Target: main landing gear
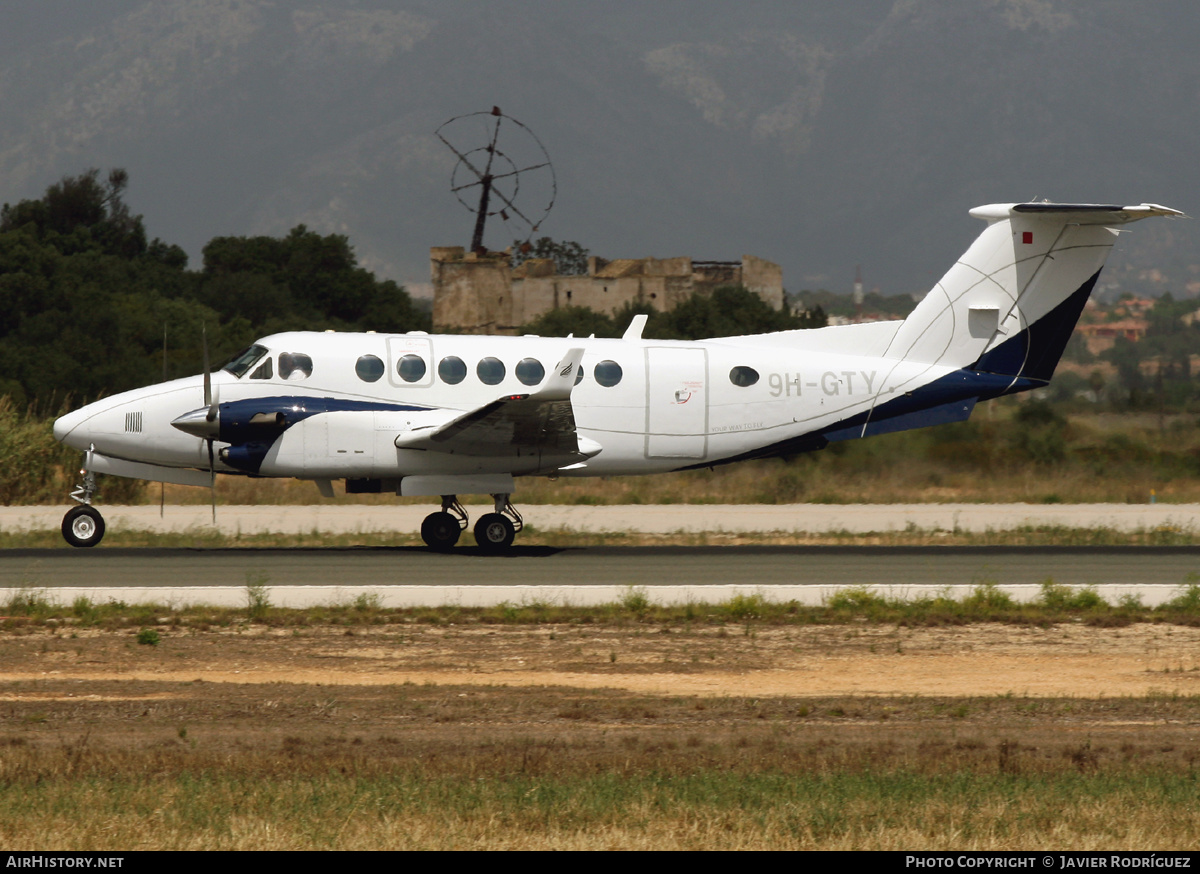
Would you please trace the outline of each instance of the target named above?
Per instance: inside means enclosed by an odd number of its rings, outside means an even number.
[[[497,553],[508,549],[512,544],[516,535],[523,527],[523,519],[511,503],[509,494],[493,494],[495,512],[485,514],[478,519],[473,530],[476,542],[483,551]],[[435,550],[444,551],[451,549],[458,541],[461,534],[469,525],[469,516],[455,495],[442,495],[442,510],[426,517],[421,526],[421,534],[426,545]]]
[[[61,529],[64,538],[70,546],[83,548],[96,546],[102,539],[105,532],[105,525],[102,515],[90,504],[97,487],[94,473],[90,469],[91,449],[85,457],[84,467],[81,471],[82,480],[70,496],[81,504],[69,510],[63,518]]]

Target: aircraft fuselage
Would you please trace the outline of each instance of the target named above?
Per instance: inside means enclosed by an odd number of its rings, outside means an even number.
[[[715,463],[821,431],[954,369],[874,357],[804,351],[781,343],[778,335],[691,342],[649,340],[318,333],[298,332],[269,336],[256,343],[265,350],[252,371],[271,361],[270,377],[217,371],[211,379],[221,407],[222,431],[216,446],[236,450],[235,439],[269,444],[253,471],[228,452],[214,464],[220,473],[310,478],[399,478],[411,475],[486,473],[592,476],[651,473]],[[569,396],[579,435],[599,445],[600,451],[580,465],[578,458],[514,448],[512,454],[480,456],[397,447],[398,436],[437,426],[499,397],[531,393],[572,347],[583,347],[582,377]],[[172,427],[173,420],[203,406],[201,375],[116,394],[60,418],[54,434],[70,446],[113,458],[171,467],[206,469],[208,464],[206,441]],[[240,436],[225,424],[233,407],[250,416],[304,410],[308,415],[256,439],[251,426]],[[312,360],[310,375],[280,378],[279,356],[300,354]],[[364,359],[379,361],[372,370],[358,363]],[[400,363],[421,361],[400,373]]]

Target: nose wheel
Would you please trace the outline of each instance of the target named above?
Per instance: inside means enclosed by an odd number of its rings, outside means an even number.
[[[66,513],[63,519],[61,530],[64,538],[70,546],[83,548],[96,546],[103,538],[105,531],[105,524],[101,513],[90,505],[82,505],[73,508]]]

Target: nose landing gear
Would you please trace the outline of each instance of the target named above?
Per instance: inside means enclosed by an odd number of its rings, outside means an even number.
[[[71,494],[72,498],[81,504],[66,513],[63,519],[61,529],[64,538],[71,546],[80,548],[93,547],[101,541],[105,532],[105,525],[102,515],[90,504],[97,487],[94,473],[90,470],[93,447],[85,454],[84,466],[81,472],[81,482]]]

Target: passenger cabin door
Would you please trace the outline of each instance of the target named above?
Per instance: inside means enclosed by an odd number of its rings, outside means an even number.
[[[646,395],[646,435],[645,454],[647,458],[704,458],[707,449],[708,400],[707,350],[700,348],[646,347],[647,390]]]

